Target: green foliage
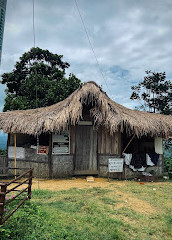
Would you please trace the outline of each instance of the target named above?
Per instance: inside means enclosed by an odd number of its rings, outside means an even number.
[[[47,50],[43,50],[37,47],[31,49],[20,57],[20,61],[16,63],[14,70],[12,72],[3,74],[1,83],[7,85],[5,103],[3,111],[11,110],[24,109],[30,109],[38,107],[43,107],[48,106],[63,100],[67,97],[81,85],[81,81],[73,74],[69,74],[68,78],[65,77],[65,71],[70,65],[66,62],[62,62],[62,55],[53,54]],[[35,99],[37,94],[37,100]]]
[[[172,114],[172,84],[170,80],[168,81],[166,80],[166,76],[165,72],[161,73],[163,72],[157,73],[159,72],[146,71],[146,75],[147,74],[144,78],[144,80],[137,85],[136,86],[132,86],[131,89],[133,90],[132,94],[130,98],[132,100],[136,100],[138,101],[140,105],[138,108],[147,111],[152,112],[156,112],[164,114]]]
[[[12,218],[11,222],[9,219],[8,223],[3,226],[0,227],[0,239],[29,239],[29,234],[31,236],[39,236],[38,234],[42,231],[44,230],[42,226],[42,225],[46,227],[46,220],[43,218],[47,216],[46,215],[37,204],[27,201],[12,217]],[[25,230],[27,230],[26,236],[28,236],[27,238],[23,238]],[[37,234],[35,235],[35,226],[37,229]],[[34,238],[30,238],[31,239],[36,239]],[[19,228],[17,227],[20,226]]]
[[[163,146],[165,150],[169,152],[169,156],[170,154],[172,158],[172,139],[171,138],[169,139],[165,139],[163,143]]]
[[[0,149],[0,155],[7,155],[7,150],[3,149]]]
[[[167,232],[169,235],[172,234],[172,215],[171,214],[167,214],[166,216],[165,214],[165,218],[167,226]]]
[[[164,168],[165,172],[171,172],[172,170],[172,139],[167,139],[169,140],[164,140],[164,149],[166,150],[166,154],[164,155],[166,155],[164,161]]]
[[[164,168],[165,172],[169,172],[172,171],[172,157],[168,157],[170,158],[165,158],[164,163],[164,167],[165,169]]]

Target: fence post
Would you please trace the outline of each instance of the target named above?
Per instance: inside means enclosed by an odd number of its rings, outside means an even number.
[[[33,173],[33,169],[30,169],[29,176],[28,190],[28,198],[31,199],[31,189],[32,181]]]
[[[2,225],[3,221],[4,207],[5,200],[6,190],[7,186],[4,184],[5,185],[1,185],[0,188],[0,225]]]

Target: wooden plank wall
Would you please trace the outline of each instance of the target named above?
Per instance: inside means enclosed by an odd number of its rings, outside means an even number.
[[[109,132],[103,127],[99,127],[98,132],[98,153],[101,154],[121,154],[121,134],[120,132],[116,132],[112,137]],[[70,126],[70,152],[71,154],[75,154],[75,126]]]
[[[103,127],[99,127],[98,134],[98,153],[101,154],[121,154],[121,133],[119,132],[114,133],[111,137],[110,133]]]
[[[76,130],[75,126],[70,126],[70,154],[75,154],[75,128]]]

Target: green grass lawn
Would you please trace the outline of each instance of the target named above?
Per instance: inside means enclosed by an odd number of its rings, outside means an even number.
[[[56,240],[61,239],[76,240],[74,239],[85,240],[107,240],[122,239],[126,240],[130,239],[141,240],[159,239],[163,240],[167,239],[172,240],[172,183],[168,182],[156,183],[149,183],[142,185],[133,181],[129,181],[125,184],[117,185],[112,181],[107,188],[73,189],[61,191],[34,190],[32,193],[32,199],[23,206],[9,219],[5,225],[0,227],[0,239],[10,239],[33,240],[39,239],[42,240],[52,239]]]

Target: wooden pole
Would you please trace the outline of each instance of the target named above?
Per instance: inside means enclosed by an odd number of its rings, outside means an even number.
[[[132,138],[130,140],[127,145],[124,149],[122,153],[123,154],[126,150],[134,138],[135,137],[135,133]]]
[[[123,179],[126,180],[125,169],[125,160],[124,158],[123,167]]]
[[[28,198],[31,199],[31,191],[32,181],[33,173],[33,169],[30,169],[29,176],[28,190]]]
[[[37,140],[37,149],[36,152],[37,150],[36,155],[37,153],[36,157],[38,163],[38,159],[39,147],[39,139],[38,132],[36,136]],[[37,176],[38,182],[38,189],[40,189],[39,178],[39,172],[40,174],[39,169],[39,163],[38,166],[37,170],[38,169],[37,171],[38,177]],[[37,118],[37,122],[38,124],[38,120]]]
[[[52,158],[52,133],[50,133],[49,136],[49,146],[48,159],[49,173],[49,178],[52,178],[53,174]]]
[[[5,200],[6,190],[6,185],[4,184],[3,183],[0,187],[0,225],[2,225],[3,221],[4,207]]]
[[[14,137],[15,151],[15,180],[16,178],[16,166],[17,168],[16,163],[16,133],[15,132]]]

